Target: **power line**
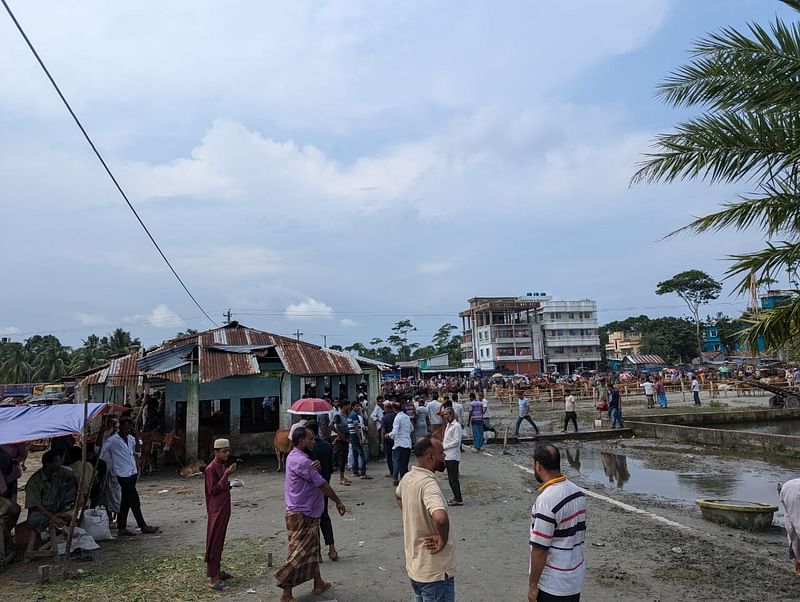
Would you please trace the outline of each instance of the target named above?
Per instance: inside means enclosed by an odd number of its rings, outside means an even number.
[[[199,303],[178,274],[141,218],[92,140],[51,74],[12,11],[6,0],[0,0],[21,35],[65,106],[106,172],[121,195],[129,208],[183,289],[198,308],[209,321],[217,327],[217,324]]]

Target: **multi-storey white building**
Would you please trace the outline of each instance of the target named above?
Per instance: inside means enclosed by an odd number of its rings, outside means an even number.
[[[592,301],[554,301],[544,293],[531,293],[521,297],[476,297],[469,300],[469,308],[461,312],[463,334],[462,349],[464,367],[488,371],[507,370],[523,374],[550,372],[569,374],[576,369],[596,369],[600,360],[600,344],[597,323],[596,304]]]
[[[545,371],[563,374],[570,374],[579,369],[597,369],[601,358],[600,340],[598,329],[596,301],[586,299],[573,301],[547,301],[537,316],[538,323],[543,335],[545,350]]]

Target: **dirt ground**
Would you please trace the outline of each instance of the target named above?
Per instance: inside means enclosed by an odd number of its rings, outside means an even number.
[[[205,512],[201,477],[184,479],[168,471],[143,478],[139,487],[146,520],[163,528],[162,534],[103,542],[93,561],[79,565],[90,576],[45,586],[36,585],[36,564],[16,563],[0,576],[0,591],[7,600],[164,600],[169,599],[278,600],[279,593],[265,558],[272,552],[276,568],[285,556],[283,475],[275,473],[274,457],[248,460],[238,473],[246,488],[233,490],[233,511],[224,563],[238,574],[227,592],[218,595],[203,587],[202,549],[205,535]],[[638,514],[594,497],[589,499],[586,551],[588,574],[583,599],[597,601],[752,601],[800,599],[800,578],[793,575],[784,532],[777,528],[765,534],[751,534],[706,523],[695,508],[586,479],[563,462],[568,476],[587,489],[653,514]],[[520,467],[530,466],[531,443],[511,447],[511,455],[502,455],[499,446],[487,446],[488,453],[465,453],[462,462],[462,484],[466,506],[450,509],[451,533],[458,554],[457,595],[458,600],[526,600],[529,516],[535,493],[534,478]],[[333,519],[340,561],[322,563],[323,577],[334,582],[334,589],[319,597],[311,595],[311,583],[294,589],[299,601],[407,601],[411,592],[404,570],[401,515],[394,502],[391,481],[383,477],[385,466],[375,461],[368,466],[374,479],[336,488],[350,510],[346,517]],[[665,464],[679,464],[684,450],[629,441],[570,444],[589,452],[601,450],[619,451]],[[704,454],[697,470],[713,470],[715,455]],[[662,516],[686,527],[680,528],[658,522],[652,515]],[[451,494],[444,475],[440,482],[445,495]],[[744,470],[750,461],[741,458]],[[764,399],[751,402],[765,405]]]

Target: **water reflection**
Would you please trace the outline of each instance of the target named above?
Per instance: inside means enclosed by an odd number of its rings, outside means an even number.
[[[584,479],[632,492],[657,496],[694,505],[695,500],[701,498],[719,498],[778,503],[777,484],[797,476],[787,470],[758,461],[751,461],[743,468],[740,461],[718,458],[713,467],[702,460],[702,465],[707,467],[707,472],[700,470],[672,470],[664,468],[681,461],[679,456],[670,453],[660,457],[657,465],[621,454],[604,452],[587,447],[572,446],[561,449],[566,461],[565,469],[568,475],[577,473]]]
[[[609,483],[615,483],[617,487],[622,488],[626,482],[630,479],[630,473],[627,466],[627,456],[619,454],[615,454],[603,452],[601,454],[604,473],[608,478]]]

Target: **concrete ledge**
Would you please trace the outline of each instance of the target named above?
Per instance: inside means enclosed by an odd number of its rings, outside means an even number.
[[[597,440],[627,438],[633,436],[634,432],[631,428],[614,429],[590,430],[576,432],[560,433],[542,433],[537,436],[523,436],[519,437],[509,436],[507,440],[508,444],[544,441],[589,440]],[[489,438],[485,440],[485,444],[503,444],[503,436]],[[472,438],[466,438],[463,440],[465,446],[472,443]]]
[[[690,412],[682,414],[678,413],[673,414],[663,413],[630,416],[630,419],[639,422],[680,425],[687,426],[716,425],[733,423],[764,422],[794,419],[800,419],[800,409],[753,409],[751,410]],[[625,418],[626,423],[630,420]]]
[[[709,428],[672,424],[626,420],[626,424],[636,436],[664,439],[672,441],[716,446],[729,449],[741,449],[754,448],[767,453],[794,456],[800,456],[800,436],[793,436]]]

